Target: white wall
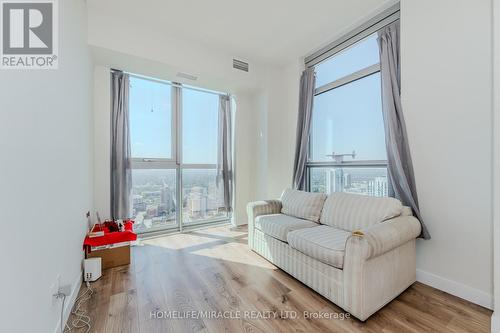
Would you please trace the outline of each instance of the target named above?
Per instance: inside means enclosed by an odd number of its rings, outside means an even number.
[[[256,97],[253,93],[241,91],[243,92],[235,92],[236,108],[234,123],[234,130],[235,136],[234,140],[235,162],[235,182],[236,186],[235,197],[235,204],[233,216],[233,224],[238,225],[242,225],[247,223],[246,207],[248,202],[256,200],[255,189],[256,167],[258,162],[255,158],[256,154],[256,147],[255,143],[258,135],[256,128],[255,110],[257,110],[257,104]]]
[[[422,214],[432,236],[431,241],[419,241],[417,248],[417,265],[421,279],[438,287],[455,289],[450,291],[472,299],[485,306],[491,306],[492,284],[492,146],[491,27],[491,1],[455,1],[416,1],[402,0],[401,7],[402,97]]]
[[[500,165],[500,94],[497,93],[500,86],[500,43],[499,39],[500,35],[500,0],[493,0],[493,81],[494,94],[493,99],[493,129],[494,133],[493,148],[493,155],[494,159],[493,163],[494,187],[493,213],[494,219],[494,232],[493,236],[494,248],[493,258],[494,264],[494,312],[491,319],[491,332],[496,333],[500,332],[500,311],[499,307],[500,301],[500,264],[498,263],[500,256]]]
[[[298,95],[300,74],[303,69],[303,59],[298,60],[281,68],[269,70],[260,90],[256,95],[257,109],[257,147],[256,156],[257,160],[255,196],[260,199],[278,198],[284,189],[290,188],[292,184],[293,164],[294,160],[296,127],[298,104]]]
[[[403,0],[401,4],[402,62],[402,99],[415,170],[417,187],[423,216],[432,236],[430,241],[418,241],[417,258],[418,278],[422,281],[488,307],[492,306],[492,151],[491,24],[491,1],[415,1]],[[264,133],[260,141],[259,160],[266,164],[259,167],[267,185],[265,190],[258,192],[258,198],[278,197],[283,188],[290,186],[294,151],[300,65],[292,64],[276,71],[269,80],[266,105],[260,109],[267,114],[260,118],[259,129]],[[332,41],[337,36],[332,31]]]
[[[284,189],[292,186],[297,120],[298,107],[300,74],[304,68],[304,63],[302,58],[296,62],[289,64],[283,68],[279,69],[274,78],[270,80],[275,89],[271,89],[270,97],[271,101],[268,110],[267,127],[268,131],[267,162],[268,160],[267,177],[267,198],[276,198],[280,196]]]
[[[110,140],[111,118],[110,111],[111,99],[110,68],[106,66],[96,65],[94,68],[94,184],[95,191],[94,194],[94,207],[102,219],[111,218],[110,207],[110,192],[111,144]]]
[[[253,90],[259,87],[268,69],[265,65],[254,61],[250,61],[250,71],[247,73],[232,69],[232,59],[235,57],[242,60],[247,60],[229,52],[180,37],[179,33],[170,31],[165,32],[154,28],[145,21],[131,21],[125,20],[118,16],[107,16],[95,10],[89,9],[88,43],[96,50],[95,54],[99,61],[110,63],[119,69],[124,66],[131,67],[135,71],[139,70],[147,72],[142,74],[158,77],[164,79],[184,83],[215,90],[231,92]],[[183,72],[198,76],[195,82],[175,76],[179,72]]]
[[[0,198],[2,217],[0,238],[2,270],[0,277],[0,320],[3,332],[53,332],[59,324],[61,301],[53,302],[51,287],[60,273],[62,284],[80,285],[81,277],[82,243],[87,227],[85,213],[92,208],[92,145],[91,80],[92,76],[90,56],[86,43],[86,11],[84,1],[59,1],[60,42],[59,70],[5,70],[0,72],[0,145],[1,149]]]

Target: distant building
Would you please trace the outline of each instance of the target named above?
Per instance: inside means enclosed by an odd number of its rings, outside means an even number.
[[[208,197],[207,188],[199,187],[192,187],[187,199],[187,205],[188,211],[191,216],[201,216],[205,215],[207,211]]]
[[[151,205],[146,208],[146,216],[149,217],[154,217],[158,216],[158,207],[155,205]]]
[[[369,181],[368,184],[368,195],[373,196],[381,197],[388,196],[388,182],[386,177],[375,177],[374,179]]]
[[[135,212],[142,212],[146,210],[146,204],[144,201],[143,197],[140,195],[134,195],[133,200],[133,208]]]
[[[218,206],[217,197],[218,195],[218,191],[217,187],[214,183],[210,183],[208,184],[207,193],[207,211],[212,211],[217,210]]]
[[[170,212],[175,209],[175,204],[174,193],[168,185],[164,184],[164,187],[162,188],[160,197],[161,199],[161,208],[167,212]]]
[[[329,193],[339,192],[343,192],[345,187],[344,180],[344,176],[343,169],[339,168],[334,168],[336,169],[331,169],[326,172],[326,192]]]
[[[344,176],[344,188],[348,188],[352,187],[352,178],[350,174],[349,173],[345,173]]]

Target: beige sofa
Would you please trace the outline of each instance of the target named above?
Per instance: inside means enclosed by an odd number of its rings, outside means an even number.
[[[416,279],[415,240],[420,233],[421,226],[418,220],[411,215],[411,210],[393,198],[378,198],[354,194],[336,193],[329,196],[322,194],[290,190],[285,190],[280,200],[259,201],[248,204],[248,243],[251,249],[316,291],[359,319],[364,321],[410,286]]]

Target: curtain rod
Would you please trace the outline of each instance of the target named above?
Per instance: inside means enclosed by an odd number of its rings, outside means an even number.
[[[111,72],[119,72],[127,74],[130,76],[151,81],[169,85],[175,87],[208,93],[214,94],[217,95],[225,95],[230,96],[231,94],[230,93],[222,92],[217,91],[208,89],[201,88],[170,81],[139,74],[129,72],[113,68],[109,68]]]

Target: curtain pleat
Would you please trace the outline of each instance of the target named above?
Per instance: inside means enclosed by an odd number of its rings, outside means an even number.
[[[295,155],[293,171],[293,188],[300,190],[306,190],[306,165],[308,156],[309,144],[309,137],[312,118],[312,113],[314,96],[315,80],[315,73],[313,68],[308,68],[302,72],[300,83],[299,102],[296,136],[296,140]]]
[[[387,156],[388,156],[388,171],[389,179],[393,191],[392,195],[403,202],[403,204],[412,208],[414,214],[420,221],[422,228],[419,238],[430,239],[430,235],[420,213],[413,168],[406,129],[401,102],[400,44],[400,30],[399,21],[385,27],[378,32],[378,39],[380,58],[382,89],[382,107],[385,131]]]
[[[132,180],[131,173],[131,155],[130,138],[129,115],[129,75],[122,72],[115,71],[111,73],[111,214],[113,219],[126,219],[131,217],[130,201]]]
[[[224,199],[224,206],[227,212],[231,212],[233,208],[233,196],[234,178],[232,154],[232,103],[230,95],[219,95],[219,102],[218,127],[217,181],[219,187],[221,186]]]

